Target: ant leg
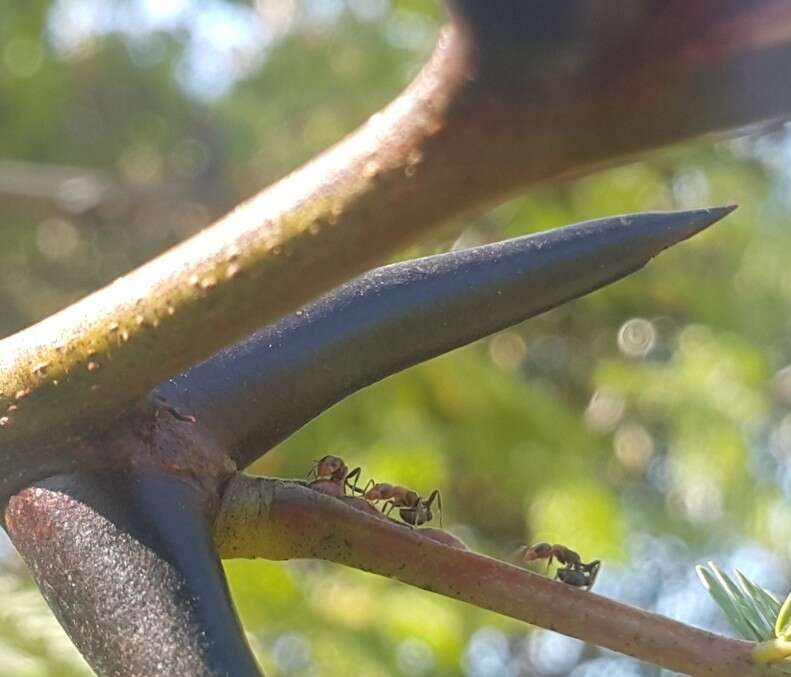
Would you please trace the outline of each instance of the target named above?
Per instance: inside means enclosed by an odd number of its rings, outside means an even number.
[[[437,500],[440,528],[442,528],[442,503],[440,491],[435,489],[430,495],[428,499],[425,502],[425,506],[429,511],[435,499]]]
[[[383,514],[387,517],[389,517],[391,512],[397,506],[393,500],[388,500],[383,504],[382,509]]]
[[[589,575],[589,580],[587,585],[586,590],[590,590],[593,586],[597,577],[601,564],[601,563],[598,559],[587,564],[581,565],[588,571]]]
[[[365,486],[365,487],[362,491],[363,495],[367,494],[370,489],[376,485],[376,484],[375,480],[371,478],[372,479],[369,479]]]
[[[346,487],[350,489],[353,495],[357,493],[361,493],[357,486],[357,482],[360,476],[361,472],[361,467],[358,467],[349,472],[344,482],[344,494]],[[354,478],[354,483],[351,482],[352,478]]]
[[[316,478],[317,476],[317,469],[318,463],[319,461],[314,459],[313,461],[313,465],[306,476],[306,479]]]

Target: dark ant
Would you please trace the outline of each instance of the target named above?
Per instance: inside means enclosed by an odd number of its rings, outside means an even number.
[[[583,563],[579,554],[567,547],[559,544],[551,544],[543,542],[530,546],[522,546],[513,554],[518,561],[527,563],[533,561],[547,559],[547,571],[554,558],[564,566],[557,569],[555,578],[569,585],[590,590],[595,582],[601,564],[599,560],[595,560],[589,563]]]
[[[565,567],[559,568],[556,572],[555,578],[569,585],[589,590],[592,588],[597,576],[601,564],[599,560],[595,560],[589,563],[581,563],[575,567]]]
[[[330,454],[315,461],[307,477],[312,479],[308,486],[317,491],[337,497],[345,496],[347,488],[352,490],[352,494],[362,492],[357,487],[357,481],[362,469],[358,467],[350,471],[342,458]],[[354,477],[354,483],[350,482]]]
[[[433,519],[432,505],[436,499],[440,516],[440,526],[442,506],[440,491],[435,489],[427,498],[422,498],[414,491],[402,486],[385,483],[374,483],[372,479],[362,493],[366,500],[375,503],[381,500],[385,501],[381,511],[388,517],[394,508],[398,508],[401,519],[412,526],[419,526]]]

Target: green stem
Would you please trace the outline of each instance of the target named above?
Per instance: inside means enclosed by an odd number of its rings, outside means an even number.
[[[777,639],[766,641],[755,646],[752,654],[755,662],[763,665],[781,661],[791,658],[791,641],[778,638]]]

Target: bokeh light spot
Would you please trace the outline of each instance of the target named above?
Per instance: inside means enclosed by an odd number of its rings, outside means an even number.
[[[618,346],[622,353],[629,357],[636,358],[642,358],[648,355],[654,347],[656,340],[656,332],[652,323],[642,318],[633,318],[624,323],[619,330],[617,340]]]

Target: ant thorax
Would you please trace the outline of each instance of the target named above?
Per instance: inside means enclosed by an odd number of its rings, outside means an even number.
[[[308,486],[312,489],[321,493],[335,497],[343,497],[345,494],[344,485],[332,479],[318,479],[311,482]]]

